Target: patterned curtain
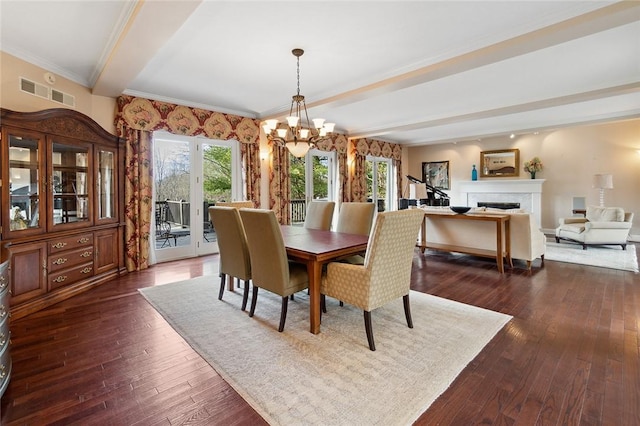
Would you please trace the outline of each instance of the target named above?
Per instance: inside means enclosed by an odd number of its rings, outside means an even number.
[[[241,144],[242,161],[245,168],[246,193],[248,198],[259,206],[260,198],[259,122],[254,119],[129,96],[119,96],[117,100],[116,127],[119,137],[125,138],[127,145],[125,156],[126,167],[125,174],[125,209],[126,215],[125,240],[126,264],[129,271],[145,269],[149,266],[150,220],[153,209],[151,202],[153,176],[152,165],[151,135],[154,130],[165,130],[174,134],[191,136],[203,135],[211,139],[226,140],[238,140]]]
[[[351,140],[351,152],[353,159],[354,170],[351,185],[351,195],[352,201],[358,201],[362,202],[366,201],[366,173],[365,164],[367,154],[376,157],[390,158],[396,173],[396,190],[399,197],[402,192],[401,159],[402,153],[402,145],[371,139],[364,138]]]
[[[270,172],[269,179],[269,208],[274,211],[279,222],[286,225],[290,224],[290,174],[289,151],[284,147],[269,140],[270,154],[270,163],[269,168]]]
[[[125,259],[127,271],[137,271],[145,269],[149,266],[150,237],[152,205],[153,178],[152,180],[153,152],[151,144],[152,132],[132,129],[123,125],[118,127],[118,136],[125,139],[125,169],[124,174],[125,180],[124,185],[125,219]]]

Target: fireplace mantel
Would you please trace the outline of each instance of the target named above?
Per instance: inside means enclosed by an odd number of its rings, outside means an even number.
[[[541,202],[542,186],[546,179],[492,179],[490,180],[466,181],[455,182],[459,189],[462,200],[466,201],[466,205],[472,207],[476,207],[478,202],[519,202],[523,209],[532,213],[539,227],[541,223]]]

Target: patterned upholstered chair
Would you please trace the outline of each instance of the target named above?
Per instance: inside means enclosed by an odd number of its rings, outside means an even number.
[[[420,209],[412,209],[379,213],[371,232],[363,266],[337,262],[329,263],[321,285],[322,297],[329,296],[363,309],[365,328],[370,350],[374,351],[375,347],[371,322],[371,311],[399,297],[403,297],[406,321],[409,328],[413,328],[410,310],[409,291],[413,256],[417,238],[424,215]]]
[[[265,289],[282,297],[281,315],[278,331],[283,332],[286,319],[289,296],[308,287],[308,276],[306,266],[288,261],[282,234],[274,212],[270,210],[254,209],[239,209],[245,229],[250,253],[253,289],[251,306],[249,316],[253,317],[255,311],[259,288]]]
[[[244,280],[244,292],[241,310],[245,311],[247,302],[249,290],[249,281],[251,278],[251,270],[250,257],[247,240],[241,218],[237,208],[231,207],[212,206],[208,208],[211,221],[216,230],[219,253],[220,274],[221,280],[218,298],[221,301],[224,293],[226,275],[234,277],[240,280]]]
[[[327,201],[312,201],[308,204],[304,224],[305,228],[325,230],[330,230],[335,206],[335,202]]]

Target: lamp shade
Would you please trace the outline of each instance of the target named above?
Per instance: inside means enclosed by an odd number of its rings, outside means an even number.
[[[613,189],[613,178],[612,174],[595,174],[593,178],[593,186],[594,188],[603,189]]]

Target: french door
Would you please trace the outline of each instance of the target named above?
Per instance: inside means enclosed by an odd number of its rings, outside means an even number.
[[[393,170],[391,159],[379,157],[367,156],[365,161],[366,181],[367,181],[366,188],[367,201],[377,203],[377,212],[393,210],[396,208],[395,203],[396,197],[395,174]]]
[[[291,224],[298,224],[304,222],[307,204],[313,200],[333,201],[337,198],[336,189],[337,187],[335,183],[337,174],[336,169],[336,153],[318,150],[310,150],[303,158],[297,158],[290,155],[291,202]]]
[[[219,201],[242,200],[242,189],[240,160],[238,142],[213,140],[200,137],[191,137],[174,135],[166,132],[155,132],[153,144],[154,148],[154,200],[155,208],[152,244],[155,261],[160,262],[214,253],[218,252],[216,235],[208,215],[208,207]]]

